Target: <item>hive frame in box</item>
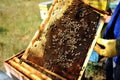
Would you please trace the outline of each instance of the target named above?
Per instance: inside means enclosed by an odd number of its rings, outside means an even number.
[[[11,70],[13,74],[17,73],[19,74],[14,76],[17,76],[18,78],[22,78],[18,76],[18,75],[23,76],[25,77],[21,79],[21,80],[25,78],[25,80],[29,80],[28,76],[29,77],[32,78],[30,79],[36,79],[40,80],[42,78],[38,77],[42,75],[44,74],[42,74],[38,71],[35,69],[33,69],[33,71],[35,70],[35,72],[39,73],[38,75],[34,73],[28,72],[30,71],[27,72],[26,67],[24,70],[24,66],[24,65],[22,65],[23,67],[19,68],[21,69],[17,68],[19,65],[19,64],[16,63],[15,65],[12,63],[14,63],[14,59],[13,61],[10,60],[15,58],[14,57],[18,57],[16,56],[13,57],[11,58],[4,62],[6,63],[4,63],[6,70],[7,68],[7,71]],[[106,14],[107,14],[109,13],[95,8],[93,7],[92,7],[93,9],[101,13],[105,14],[105,16],[101,19],[100,20],[96,34],[91,46],[88,51],[87,56],[82,67],[82,70],[80,71],[78,80],[81,80],[83,74],[85,69],[90,57],[91,53],[96,42],[97,37],[98,38],[104,24],[106,16]],[[28,52],[30,48],[34,43],[36,40],[37,42],[37,40],[41,34],[43,29],[44,29],[47,22],[49,21],[51,13],[52,13],[54,6],[57,2],[57,0],[54,0],[52,5],[50,9],[49,8],[48,17],[41,23],[40,27],[37,32],[36,32],[29,45],[23,54],[21,58],[22,60],[26,60],[29,54],[28,53]],[[24,61],[22,62],[19,61],[19,59],[15,59],[16,62],[17,60],[20,64],[21,62],[20,67],[21,65],[23,63],[24,63]],[[63,80],[67,80],[66,79],[61,77],[62,76],[56,75],[59,77]],[[46,79],[50,80],[52,79],[44,75],[46,77]],[[27,66],[31,67],[30,65]],[[32,74],[29,76],[30,73]],[[12,67],[16,67],[14,68]],[[50,73],[52,73],[51,71]]]
[[[4,66],[6,70],[6,74],[10,76],[11,78],[17,80],[15,79],[26,80],[30,80],[28,77],[23,74],[18,70],[8,63],[8,61],[17,56],[23,55],[20,53],[24,52],[22,50],[21,52],[14,56],[13,56],[5,61],[4,64]]]

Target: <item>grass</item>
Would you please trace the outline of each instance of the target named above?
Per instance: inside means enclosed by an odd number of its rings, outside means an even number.
[[[30,41],[34,35],[34,34],[37,30],[42,20],[40,18],[40,12],[38,4],[43,1],[47,1],[45,0],[0,0],[0,69],[3,70],[4,70],[3,62],[8,58],[14,55],[27,47]]]
[[[85,76],[87,79],[85,80],[105,80],[105,72],[103,66],[104,68],[103,61],[102,63],[98,62],[100,63],[88,62],[85,72]],[[102,65],[101,66],[101,64],[102,64]]]

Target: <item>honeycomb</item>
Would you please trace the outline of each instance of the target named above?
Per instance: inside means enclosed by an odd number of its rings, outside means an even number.
[[[43,62],[40,62],[38,60],[39,65],[61,76],[69,80],[74,80],[78,79],[79,75],[79,71],[80,72],[82,67],[88,51],[90,47],[95,36],[97,26],[99,21],[100,15],[96,12],[90,7],[79,0],[74,0],[68,8],[64,11],[62,16],[53,21],[52,18],[50,19],[51,23],[50,23],[48,28],[46,29],[47,31],[44,35],[46,42],[45,40],[44,47],[44,54],[42,58],[42,59],[39,60]],[[53,78],[53,80],[59,80],[55,77],[49,76]],[[59,16],[60,15],[56,13],[56,15],[57,15]],[[53,14],[55,14],[54,12]]]

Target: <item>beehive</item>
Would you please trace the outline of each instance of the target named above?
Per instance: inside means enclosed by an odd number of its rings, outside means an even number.
[[[45,19],[47,15],[49,9],[52,3],[52,1],[45,1],[47,2],[43,2],[39,3],[39,6],[41,19]]]
[[[11,58],[5,62],[6,69],[7,68],[12,67],[19,72],[23,74],[21,75],[27,76],[27,79],[35,79],[39,80],[43,79],[44,80],[46,79],[51,80],[51,79],[56,80],[66,80],[66,79],[70,80],[74,80],[81,79],[86,66],[96,41],[96,39],[101,30],[104,23],[104,20],[101,19],[101,22],[100,20],[100,16],[98,12],[92,7],[79,0],[54,0],[53,4],[50,9],[48,13],[48,16],[43,22],[30,43],[25,52],[22,52],[18,55]],[[100,21],[98,30],[96,32],[96,28],[98,25],[99,21]],[[105,11],[100,11],[103,12]]]

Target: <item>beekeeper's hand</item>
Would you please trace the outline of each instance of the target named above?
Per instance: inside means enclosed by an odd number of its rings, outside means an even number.
[[[107,57],[112,57],[117,56],[116,49],[116,39],[109,39],[111,40],[106,39],[98,38],[95,46],[94,49],[99,55]]]

